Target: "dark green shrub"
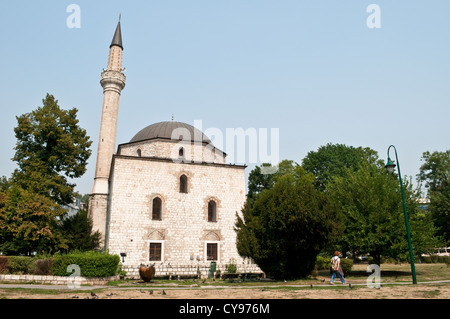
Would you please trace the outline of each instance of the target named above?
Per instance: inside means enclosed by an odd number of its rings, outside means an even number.
[[[63,255],[54,255],[53,257],[52,274],[58,276],[69,276],[73,274],[73,272],[67,272],[67,267],[70,265],[76,265],[80,267],[80,275],[87,278],[94,277],[104,277],[113,276],[118,273],[119,267],[120,257],[116,255],[111,255],[106,253],[90,252],[77,252]]]
[[[443,263],[450,264],[450,256],[442,256],[434,255],[431,255],[427,256],[422,256],[421,258],[422,262],[427,263]]]
[[[8,272],[11,274],[32,274],[34,271],[35,264],[34,263],[35,260],[31,257],[19,256],[11,256],[9,257],[8,268]]]
[[[321,256],[317,256],[316,263],[317,270],[327,270],[331,267],[331,263],[330,259],[332,258],[329,258]]]
[[[450,264],[450,256],[443,256],[443,262],[449,266]]]
[[[329,270],[331,266],[331,256],[330,258],[321,256],[317,256],[316,263],[317,270]],[[344,273],[345,274],[349,273],[351,270],[353,266],[353,261],[352,259],[340,258],[342,269]]]
[[[229,261],[231,262],[230,263],[225,265],[225,270],[227,274],[233,274],[237,273],[237,267],[236,263],[234,259],[233,259]]]
[[[353,260],[351,259],[342,258],[340,259],[342,267],[344,274],[348,274],[351,270],[353,266]]]

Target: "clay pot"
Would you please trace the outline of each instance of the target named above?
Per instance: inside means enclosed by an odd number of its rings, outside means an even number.
[[[145,282],[150,282],[153,278],[155,274],[155,267],[152,265],[148,267],[146,266],[140,266],[139,270],[140,278]]]

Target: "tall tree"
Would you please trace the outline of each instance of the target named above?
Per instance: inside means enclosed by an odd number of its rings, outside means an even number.
[[[58,102],[52,95],[47,94],[42,106],[31,112],[17,117],[18,125],[14,130],[17,140],[15,148],[16,152],[13,160],[17,162],[19,168],[13,173],[13,181],[23,188],[48,197],[60,204],[67,204],[73,201],[75,184],[70,183],[68,179],[80,178],[86,171],[87,161],[91,154],[90,147],[92,143],[87,135],[85,130],[78,125],[77,109],[64,110],[59,107]]]
[[[450,245],[450,150],[442,152],[437,151],[432,153],[428,152],[424,152],[421,160],[424,162],[420,168],[420,172],[417,176],[418,182],[424,182],[425,186],[428,190],[428,197],[430,201],[429,208],[434,223],[437,228],[437,234],[443,237],[447,245]]]
[[[248,195],[247,195],[249,199],[254,199],[258,194],[264,190],[272,188],[277,180],[281,177],[287,174],[295,174],[299,165],[291,160],[282,160],[276,167],[272,167],[271,164],[265,163],[264,162],[261,166],[257,166],[250,172],[248,180]]]
[[[28,255],[34,252],[44,252],[51,253],[63,249],[67,249],[67,240],[62,234],[59,228],[59,220],[65,215],[65,210],[59,205],[54,202],[48,197],[25,190],[17,185],[12,185],[8,190],[0,192],[0,250],[3,254],[10,255],[14,255],[21,254]]]
[[[67,245],[67,250],[70,251],[78,250],[79,251],[86,251],[97,250],[99,247],[101,239],[101,235],[97,230],[94,234],[92,231],[92,222],[88,216],[87,209],[82,209],[76,214],[63,220],[61,227],[63,233],[68,242]]]
[[[355,147],[342,144],[330,144],[322,146],[316,151],[309,152],[303,160],[302,165],[306,171],[312,173],[316,177],[315,182],[317,189],[324,190],[327,184],[333,176],[344,176],[348,171],[348,169],[357,170],[361,163],[368,163],[383,165],[381,161],[378,158],[377,152],[369,148]]]
[[[59,107],[58,102],[52,95],[47,94],[42,106],[31,112],[17,117],[18,125],[14,130],[17,139],[16,152],[13,160],[17,162],[18,167],[13,173],[10,179],[2,178],[0,182],[0,251],[7,254],[28,254],[32,252],[51,252],[68,249],[68,240],[62,235],[61,221],[66,211],[61,206],[73,202],[75,184],[71,184],[68,180],[82,176],[86,170],[87,161],[91,153],[89,149],[91,142],[85,131],[78,124],[77,109],[64,110]]]
[[[443,187],[440,191],[435,191],[430,194],[430,203],[428,208],[431,213],[431,217],[437,229],[436,232],[437,235],[442,237],[446,246],[450,246],[450,178],[446,183],[447,186]]]
[[[342,238],[342,245],[350,251],[365,254],[369,253],[379,265],[383,256],[405,259],[408,253],[405,224],[400,189],[396,176],[389,174],[383,169],[371,164],[366,163],[357,170],[349,170],[345,177],[335,176],[327,186],[327,190],[334,199],[339,208],[340,214],[345,228]],[[435,230],[430,220],[419,207],[418,196],[414,192],[411,184],[405,184],[404,186],[411,231],[412,242],[415,254],[431,251],[438,241],[434,234]]]
[[[448,151],[442,152],[436,151],[432,153],[428,151],[424,152],[421,159],[424,163],[421,165],[419,174],[417,176],[419,181],[425,182],[425,187],[429,190],[429,194],[435,191],[439,191],[448,185],[448,181],[450,178],[450,150],[446,150]]]
[[[336,209],[326,193],[318,191],[313,184],[314,176],[306,173],[303,168],[297,166],[294,173],[286,173],[278,177],[272,188],[261,191],[252,203],[247,202],[242,211],[243,218],[237,216],[236,228],[237,234],[237,246],[239,254],[244,257],[252,258],[260,268],[270,276],[279,279],[287,279],[304,277],[310,274],[314,267],[317,255],[325,246],[334,230],[334,224],[336,216]]]

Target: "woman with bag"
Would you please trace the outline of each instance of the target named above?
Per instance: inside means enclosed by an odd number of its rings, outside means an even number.
[[[340,253],[339,251],[336,251],[331,259],[331,266],[332,276],[330,282],[331,285],[334,285],[334,280],[336,276],[337,275],[338,275],[342,284],[345,284],[346,281],[345,281],[343,272],[339,257]]]

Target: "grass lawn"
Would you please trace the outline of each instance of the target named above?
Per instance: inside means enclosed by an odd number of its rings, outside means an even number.
[[[450,267],[443,263],[430,264],[420,263],[415,264],[416,278],[418,282],[450,280]],[[412,282],[411,265],[406,263],[402,264],[382,264],[380,268],[381,270],[381,282]],[[355,264],[353,267],[351,272],[346,277],[347,280],[353,280],[358,282],[363,281],[365,282],[369,274],[367,271],[368,264]]]

